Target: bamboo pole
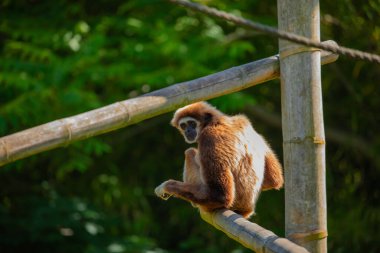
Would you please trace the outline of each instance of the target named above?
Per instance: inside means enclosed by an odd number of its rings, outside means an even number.
[[[282,93],[282,116],[285,175],[285,223],[286,237],[312,252],[327,253],[326,195],[325,182],[325,139],[323,121],[320,63],[320,52],[316,49],[304,47],[284,40],[279,40],[280,50],[281,85]],[[279,29],[285,31],[294,33],[319,41],[319,0],[282,0],[277,2]]]
[[[244,246],[258,253],[307,253],[307,250],[292,242],[284,238],[280,238],[272,232],[263,228],[255,223],[252,223],[246,219],[230,210],[224,209],[210,213],[208,212],[201,212],[201,218],[216,228],[220,230],[230,237]]]
[[[118,129],[141,121],[173,110],[187,104],[202,100],[206,100],[241,90],[279,77],[279,69],[278,56],[274,56],[243,65],[235,67],[204,77],[190,81],[181,83],[149,93],[139,97],[122,101],[94,110],[48,123],[0,138],[0,166],[48,150],[59,147],[66,146],[75,141],[84,139]],[[324,52],[322,56],[322,64],[334,62],[338,56],[328,52]],[[332,40],[325,43],[335,43]]]

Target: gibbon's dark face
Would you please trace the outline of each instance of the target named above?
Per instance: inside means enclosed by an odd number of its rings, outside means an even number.
[[[189,143],[193,143],[196,142],[199,134],[199,122],[196,120],[190,117],[183,117],[179,122],[179,126],[183,135],[184,135],[185,139],[185,141]]]

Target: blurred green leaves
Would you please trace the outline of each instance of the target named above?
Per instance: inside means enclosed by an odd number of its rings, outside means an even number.
[[[277,40],[242,28],[170,5],[163,1],[139,0],[77,1],[63,0],[53,1],[1,1],[0,31],[0,137],[53,120],[87,111],[116,101],[134,97],[179,82],[193,79],[248,62],[277,54],[278,50]],[[169,125],[170,115],[164,115],[106,135],[82,141],[61,149],[52,150],[6,166],[0,169],[0,252],[211,252],[247,252],[244,248],[201,221],[196,210],[183,201],[175,199],[164,202],[153,196],[153,188],[164,180],[182,177],[183,153],[187,146],[179,134]],[[380,105],[377,81],[380,77],[378,66],[341,57],[337,63],[323,67],[324,112],[326,125],[363,139],[367,152],[342,143],[338,144],[327,141],[327,172],[329,228],[329,250],[336,252],[379,252],[378,235],[380,220],[380,190],[377,182],[380,174],[379,161],[376,155],[380,150],[380,138],[377,132],[380,115],[377,111]],[[379,2],[373,1],[345,1],[342,5],[332,1],[322,1],[321,27],[323,40],[334,39],[343,45],[380,54]],[[244,112],[247,107],[258,104],[272,113],[280,114],[281,98],[279,80],[210,101],[219,109],[230,114]],[[280,235],[284,235],[284,202],[283,191],[262,193],[254,221]],[[267,1],[226,1],[212,0],[208,4],[263,23],[276,26],[276,5]],[[282,149],[281,131],[267,122],[258,120],[248,113],[258,131],[266,137],[281,157]]]

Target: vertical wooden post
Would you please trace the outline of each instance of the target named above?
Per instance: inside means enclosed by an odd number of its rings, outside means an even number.
[[[279,40],[282,99],[282,114],[285,178],[285,221],[286,237],[312,252],[327,253],[326,195],[325,184],[325,148],[322,103],[320,65],[320,51],[286,41]],[[301,35],[320,41],[320,27],[319,0],[278,0],[278,17],[279,29]]]

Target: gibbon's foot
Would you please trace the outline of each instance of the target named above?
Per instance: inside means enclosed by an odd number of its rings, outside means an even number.
[[[165,182],[164,182],[157,187],[155,189],[155,194],[159,197],[164,200],[168,200],[172,195],[166,192],[164,188],[167,181]]]

